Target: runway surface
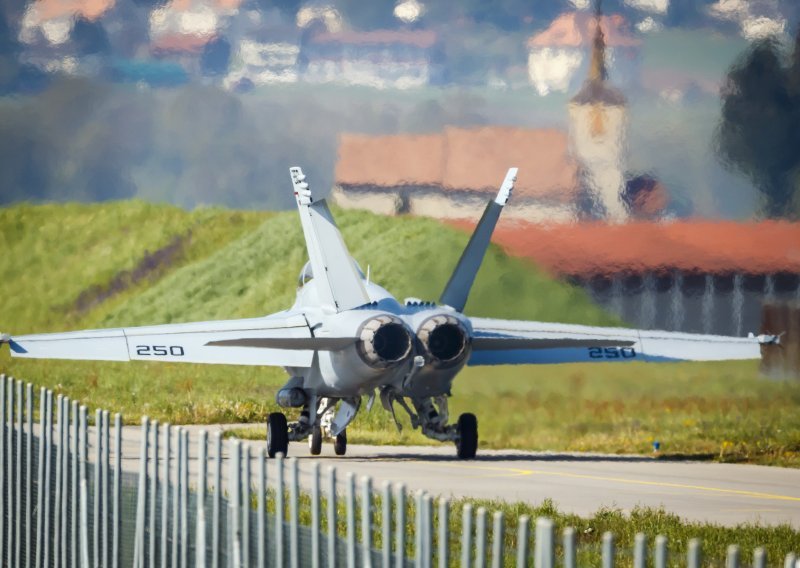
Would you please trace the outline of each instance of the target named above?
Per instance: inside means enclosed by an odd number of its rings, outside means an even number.
[[[750,522],[772,525],[787,523],[800,530],[800,470],[764,466],[657,460],[650,457],[571,453],[546,453],[505,450],[479,450],[477,459],[469,461],[457,460],[453,444],[430,447],[366,446],[350,445],[345,457],[334,456],[332,444],[324,443],[321,457],[311,458],[307,443],[291,443],[288,457],[298,457],[302,485],[307,486],[311,463],[319,461],[323,475],[329,466],[335,466],[340,484],[351,471],[359,477],[370,475],[377,490],[384,481],[405,484],[409,490],[425,490],[435,496],[484,498],[538,504],[549,497],[562,512],[590,515],[603,507],[618,507],[628,512],[638,505],[664,508],[688,520],[707,521],[729,526]],[[139,453],[140,428],[126,426],[123,447],[126,469],[134,467],[134,456]],[[194,446],[198,431],[204,428],[211,434],[225,426],[188,427],[191,444],[189,468],[194,480],[197,462]],[[250,445],[254,460],[265,442],[245,441]],[[223,448],[223,477],[227,476],[228,439]],[[274,460],[270,460],[268,476],[274,480]],[[255,460],[250,469],[256,471]]]

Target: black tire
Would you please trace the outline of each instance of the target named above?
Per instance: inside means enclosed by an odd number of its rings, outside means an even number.
[[[288,427],[286,418],[283,413],[272,413],[268,415],[267,424],[267,452],[269,457],[273,458],[280,452],[285,458],[288,453]]]
[[[477,418],[472,413],[465,413],[460,415],[457,423],[458,439],[456,442],[457,456],[461,459],[474,459],[476,455],[478,444],[478,427]]]
[[[346,454],[347,444],[347,439],[346,430],[344,430],[335,437],[334,442],[334,451],[337,456],[343,456]]]
[[[317,426],[312,429],[312,433],[309,437],[309,451],[312,456],[316,456],[320,455],[322,447],[322,435],[321,428]]]

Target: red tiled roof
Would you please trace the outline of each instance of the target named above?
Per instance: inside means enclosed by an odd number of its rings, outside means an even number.
[[[551,273],[582,277],[623,272],[639,273],[672,270],[717,274],[735,272],[754,274],[767,274],[781,272],[800,273],[800,224],[780,221],[744,222],[698,220],[659,223],[638,222],[616,225],[589,223],[550,226],[501,222],[492,238],[512,255],[530,258]],[[475,221],[457,221],[456,225],[466,228],[473,226]]]
[[[95,20],[101,16],[109,9],[114,6],[114,0],[37,0],[34,5],[41,21],[45,21],[66,16],[79,16],[89,20]]]
[[[555,19],[547,29],[530,37],[527,43],[528,47],[578,47],[591,45],[595,34],[595,17],[587,12],[573,13],[564,14]],[[601,17],[601,28],[604,34],[606,45],[610,47],[636,47],[642,42],[629,31],[625,18],[620,15],[609,15]]]
[[[520,167],[514,195],[550,199],[568,202],[574,199],[577,186],[577,164],[569,155],[567,133],[554,129],[528,129],[492,126],[470,129],[448,127],[440,134],[379,136],[345,134],[340,137],[339,155],[335,173],[336,184],[388,187],[403,186],[434,186],[446,190],[461,190],[487,192],[496,192],[508,168],[513,166]]]
[[[217,38],[216,34],[195,34],[175,33],[161,36],[153,40],[151,46],[152,52],[157,54],[182,52],[185,53],[198,53],[202,51],[208,43]]]

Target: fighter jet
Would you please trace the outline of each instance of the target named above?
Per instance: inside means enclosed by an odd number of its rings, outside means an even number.
[[[291,167],[290,174],[309,259],[300,273],[295,304],[287,310],[259,318],[1,337],[15,357],[121,361],[137,360],[283,367],[290,378],[275,396],[279,407],[300,410],[298,419],[288,423],[284,412],[269,413],[267,424],[267,454],[287,454],[289,441],[309,440],[311,455],[319,455],[323,438],[333,438],[336,455],[346,454],[346,429],[358,414],[364,396],[369,408],[377,397],[400,429],[396,406],[408,414],[412,425],[429,438],[455,444],[458,458],[474,459],[478,445],[478,421],[473,413],[462,414],[451,424],[447,405],[455,377],[467,365],[543,364],[577,362],[602,362],[718,360],[760,358],[760,344],[778,341],[773,335],[743,338],[468,317],[463,311],[500,213],[511,196],[518,169],[510,168],[495,198],[489,202],[437,303],[410,298],[401,303],[386,290],[366,277],[350,254],[324,199],[316,200],[300,167]]]

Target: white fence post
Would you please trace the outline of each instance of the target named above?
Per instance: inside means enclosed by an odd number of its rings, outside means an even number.
[[[290,562],[291,568],[299,568],[299,536],[298,532],[299,516],[298,508],[299,494],[299,478],[298,463],[296,458],[290,458],[290,500],[289,504],[290,512]]]
[[[266,474],[266,450],[262,446],[258,453],[258,480],[257,489],[258,493],[257,516],[257,523],[258,541],[257,554],[258,568],[266,568],[266,552],[267,548],[266,543],[267,539],[266,518],[266,501],[267,497]]]
[[[103,411],[102,416],[103,429],[102,456],[101,472],[102,482],[101,488],[102,502],[102,566],[109,566],[109,525],[111,521],[110,508],[109,504],[110,500],[110,425],[109,411]],[[147,472],[147,458],[146,456],[144,467]],[[147,494],[147,487],[145,484],[145,497]],[[147,510],[147,505],[145,502],[145,514]],[[145,530],[142,534],[144,540],[145,534]],[[147,474],[145,473],[145,482],[147,479]],[[144,562],[144,554],[141,561]]]
[[[372,520],[372,489],[370,476],[362,477],[361,513],[362,529],[361,528],[362,544],[362,563],[365,568],[371,568]]]
[[[174,433],[174,441],[176,457],[174,461],[174,476],[175,482],[172,489],[172,534],[171,557],[171,566],[178,568],[180,559],[180,511],[181,485],[180,465],[182,461],[181,428],[177,427],[172,429]]]
[[[461,560],[461,568],[470,568],[471,564],[472,546],[472,507],[469,503],[463,504],[462,513],[462,533],[460,546]]]
[[[214,489],[212,507],[212,560],[211,564],[212,568],[219,568],[220,542],[220,517],[221,495],[222,491],[221,482],[222,454],[222,435],[219,431],[214,434],[214,444],[215,448],[213,468],[214,468],[213,475]]]
[[[32,545],[31,540],[32,532],[31,528],[32,518],[32,510],[31,501],[32,497],[33,461],[33,452],[32,448],[33,432],[33,385],[28,383],[26,389],[26,415],[27,423],[26,450],[26,480],[25,501],[26,505],[25,518],[25,541],[26,545],[25,558],[25,568],[31,568],[31,553]]]
[[[702,552],[700,540],[695,538],[690,540],[688,544],[687,559],[687,568],[700,568],[701,564]]]
[[[6,441],[5,430],[7,427],[7,421],[5,401],[6,395],[6,374],[0,374],[0,563],[5,556],[4,551],[5,540],[1,537],[4,531],[7,504],[5,498],[5,494],[2,490],[5,485],[6,453]]]
[[[328,554],[328,568],[336,568],[336,552],[337,530],[337,502],[336,479],[336,469],[331,466],[328,470],[328,499],[327,504],[328,536],[327,546]]]
[[[414,532],[415,568],[423,568],[423,536],[424,510],[423,493],[421,490],[416,492],[415,501],[415,515]]]
[[[22,381],[17,380],[16,385],[17,417],[16,440],[16,489],[15,530],[14,543],[15,541],[14,566],[21,566],[22,538],[22,532],[21,532],[23,520],[22,509],[22,478],[23,472],[22,468],[23,462],[22,456],[23,440],[23,396]]]
[[[347,564],[348,568],[355,568],[356,564],[356,522],[355,477],[354,473],[348,473],[346,479],[346,496],[347,548]]]
[[[102,444],[102,411],[96,408],[94,425],[95,434],[94,482],[91,493],[93,508],[93,517],[91,522],[93,529],[92,552],[92,561],[95,567],[99,568],[102,564],[100,556],[101,552],[100,527],[101,529],[101,466],[102,456],[101,452]]]
[[[477,510],[476,519],[476,541],[475,564],[475,568],[484,568],[486,563],[486,543],[487,539],[486,514],[486,509],[480,506]]]
[[[284,512],[285,508],[284,499],[284,455],[280,453],[275,456],[276,470],[275,510],[275,543],[274,541],[275,550],[276,566],[284,567]]]
[[[148,522],[148,555],[149,559],[148,566],[155,567],[158,555],[157,521],[159,478],[158,464],[159,454],[159,424],[158,420],[153,420],[150,428],[152,439],[151,443],[152,469],[150,470],[148,465],[150,483],[149,487]],[[112,507],[115,511],[118,505],[117,501],[118,467],[119,462],[117,460],[114,470]],[[113,525],[112,530],[112,556],[118,548],[113,544],[113,539],[118,539],[117,527]],[[116,415],[115,418],[115,453],[118,448],[116,444]],[[115,454],[115,462],[117,458]]]
[[[396,509],[395,536],[396,553],[395,554],[395,562],[396,568],[403,568],[405,560],[405,543],[406,521],[406,490],[405,485],[401,483],[397,486]]]
[[[320,472],[319,463],[315,461],[311,467],[311,563],[311,568],[319,568],[320,564],[320,525],[321,521],[320,516]]]
[[[120,553],[121,491],[122,461],[122,417],[120,413],[116,413],[114,417],[114,437],[115,467],[113,485],[113,506],[112,553],[111,564],[113,568],[118,568],[120,560]]]
[[[70,539],[72,552],[71,557],[71,566],[75,567],[79,566],[79,470],[79,460],[78,456],[79,448],[79,435],[80,409],[78,401],[73,401],[72,406],[72,431],[70,448],[71,458],[71,500],[72,504],[71,513]]]
[[[250,505],[251,493],[250,489],[251,471],[251,449],[250,444],[243,444],[242,448],[241,487],[242,500],[241,513],[242,522],[241,527],[241,531],[242,537],[241,541],[242,559],[242,566],[249,568],[250,564]]]
[[[518,519],[517,551],[516,564],[517,568],[527,568],[529,548],[528,542],[529,538],[529,518],[527,515],[523,515]]]
[[[56,400],[56,451],[54,501],[53,512],[53,555],[54,565],[59,565],[61,561],[61,515],[62,493],[62,465],[64,414],[64,400],[63,395],[59,394]],[[11,496],[11,487],[13,480],[13,476],[9,467],[9,494],[8,503],[10,508],[13,503]],[[13,399],[12,392],[10,388],[8,400],[9,406],[9,415],[11,415],[11,406]],[[11,449],[10,436],[10,428],[9,431],[9,454]],[[10,536],[8,537],[7,544],[12,542]],[[9,558],[8,566],[12,565],[11,559]]]
[[[640,532],[635,535],[634,548],[634,557],[633,562],[634,568],[646,568],[647,560],[647,544],[646,535]]]
[[[603,535],[602,562],[603,568],[613,568],[615,564],[615,546],[614,537],[611,532],[605,532]]]
[[[767,561],[765,548],[761,547],[756,547],[753,552],[753,568],[766,568]]]
[[[727,550],[726,561],[726,568],[739,568],[739,547],[733,544],[728,546]]]
[[[180,520],[180,564],[181,568],[188,568],[188,555],[189,533],[188,510],[189,477],[188,470],[188,455],[189,449],[188,430],[181,428],[180,433],[181,461],[179,465],[180,487],[181,493],[180,503],[181,507]]]
[[[667,541],[666,537],[660,535],[656,537],[655,542],[656,547],[655,554],[655,568],[667,568],[668,554],[667,545]]]
[[[564,529],[562,537],[563,541],[564,557],[564,568],[576,568],[577,564],[576,537],[575,529],[571,527],[568,527]]]
[[[229,469],[228,480],[229,484],[228,503],[228,544],[227,548],[228,552],[228,561],[230,566],[237,568],[241,566],[241,555],[239,549],[241,540],[240,517],[240,506],[241,502],[240,483],[240,441],[233,439],[230,444]]]
[[[161,568],[167,568],[169,565],[169,527],[170,491],[171,479],[170,475],[171,471],[171,427],[169,423],[164,423],[163,428],[163,477],[161,499],[162,503],[161,544]]]
[[[439,525],[438,538],[438,564],[439,568],[448,568],[449,564],[449,501],[445,498],[439,499],[439,516],[438,521]]]
[[[146,498],[147,480],[146,482],[147,470],[148,439],[149,433],[149,421],[147,417],[142,417],[142,423],[138,487],[137,496],[136,526],[134,556],[134,568],[141,568],[145,566],[145,520]],[[96,557],[100,555],[100,550],[96,546],[95,551]],[[95,500],[99,498],[98,492],[95,490]],[[96,519],[94,524],[99,524],[100,520]],[[98,439],[100,439],[100,432],[98,432]],[[99,470],[99,463],[95,465]]]
[[[391,551],[392,531],[392,517],[391,513],[392,501],[392,487],[390,482],[384,482],[382,486],[382,566],[386,568],[390,568],[392,559]]]
[[[492,551],[492,568],[502,568],[503,564],[504,550],[504,516],[502,511],[495,511],[493,518]]]
[[[536,524],[535,553],[535,561],[534,563],[536,568],[554,568],[555,561],[554,546],[554,531],[553,520],[546,518],[538,518]]]
[[[196,568],[205,568],[206,564],[206,520],[205,509],[207,478],[207,461],[208,457],[207,448],[207,432],[204,430],[200,430],[198,440],[198,463],[196,489],[197,493],[196,545],[195,550],[195,560]]]

